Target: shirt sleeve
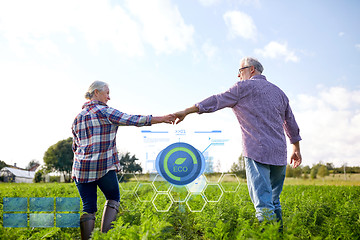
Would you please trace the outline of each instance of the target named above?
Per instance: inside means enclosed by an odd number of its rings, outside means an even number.
[[[298,126],[290,106],[288,103],[287,106],[285,113],[284,129],[292,144],[297,142],[301,140],[299,127]]]
[[[151,124],[152,115],[142,116],[144,115],[130,115],[109,107],[108,109],[107,107],[106,113],[108,118],[111,123],[120,126],[135,126],[139,127],[144,126],[150,126]]]
[[[228,107],[234,107],[237,103],[239,99],[238,86],[239,85],[234,85],[234,86],[230,88],[230,89],[223,93],[211,96],[196,104],[195,104],[199,109],[199,113],[210,113]]]

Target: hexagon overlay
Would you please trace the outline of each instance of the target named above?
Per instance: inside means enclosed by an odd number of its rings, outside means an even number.
[[[221,179],[220,182],[221,187],[223,188],[225,192],[235,192],[238,190],[240,183],[239,179],[237,178],[236,174],[224,174]]]
[[[206,181],[206,177],[205,179],[204,175],[202,175],[195,180],[187,185],[186,185],[189,191],[189,192],[194,193],[199,193],[203,191],[205,187],[207,182]]]
[[[154,187],[157,192],[168,192],[170,189],[172,185],[172,184],[168,182],[162,177],[158,174],[157,174],[154,179],[152,183]]]
[[[152,202],[155,208],[158,212],[168,212],[171,207],[173,203],[171,199],[168,194],[169,193],[160,192],[162,193],[157,193],[153,201]]]
[[[154,197],[156,193],[156,192],[152,184],[153,183],[144,183],[140,182],[138,186],[135,192],[135,193],[138,198],[140,202],[151,202]]]
[[[223,194],[223,190],[221,188],[218,184],[207,184],[207,185],[204,190],[203,193],[207,202],[219,202]]]
[[[207,203],[204,196],[200,193],[191,193],[191,194],[186,201],[186,203],[188,207],[191,212],[201,212],[204,208]]]
[[[125,192],[134,192],[139,182],[135,174],[131,173],[124,173],[120,175],[119,182],[120,190],[121,190]]]
[[[189,195],[189,194],[188,190],[186,186],[182,186],[172,185],[171,190],[170,188],[169,194],[173,202],[177,202],[181,203],[186,201],[186,200]]]

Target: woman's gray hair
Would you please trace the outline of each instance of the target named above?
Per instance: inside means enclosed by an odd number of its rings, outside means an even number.
[[[249,57],[245,57],[240,61],[244,63],[243,66],[254,66],[254,67],[258,72],[262,73],[264,69],[262,65],[256,58]]]
[[[88,89],[88,90],[85,95],[85,98],[90,100],[94,95],[95,90],[102,91],[103,91],[106,86],[108,86],[108,84],[102,81],[98,81],[98,80],[92,83]]]

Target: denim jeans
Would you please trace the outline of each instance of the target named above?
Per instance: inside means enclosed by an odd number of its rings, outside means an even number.
[[[249,158],[245,158],[246,174],[249,193],[251,199],[256,211],[256,216],[260,222],[267,220],[273,220],[276,218],[282,218],[277,214],[281,213],[280,196],[282,190],[285,177],[286,170],[286,166],[279,166],[263,164],[257,162]]]
[[[111,170],[105,175],[101,178],[93,182],[87,183],[81,183],[74,181],[77,187],[81,198],[83,203],[83,212],[90,213],[95,213],[97,210],[97,185],[105,196],[107,200],[111,200],[120,201],[120,194],[119,185],[117,177],[115,170]]]

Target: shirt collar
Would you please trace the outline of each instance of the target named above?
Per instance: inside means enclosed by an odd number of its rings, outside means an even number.
[[[108,105],[100,101],[94,100],[92,100],[87,102],[83,105],[82,109],[83,108],[84,108],[96,105],[101,105],[106,106]]]
[[[255,75],[250,78],[252,80],[267,80],[265,76],[260,74],[259,75]]]

